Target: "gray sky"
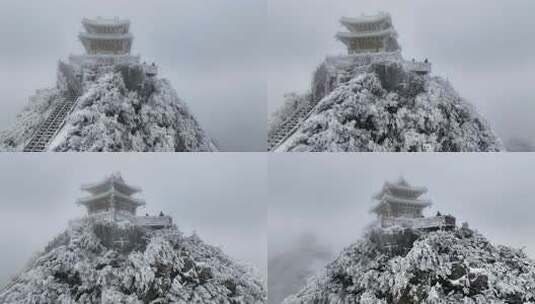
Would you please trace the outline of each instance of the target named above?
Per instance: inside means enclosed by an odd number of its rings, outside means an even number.
[[[499,1],[473,0],[430,1],[426,0],[403,1],[381,0],[339,0],[335,1],[315,0],[270,0],[268,36],[270,41],[269,86],[269,112],[281,105],[283,93],[295,91],[303,92],[309,89],[313,71],[327,55],[346,54],[346,48],[334,38],[335,33],[343,28],[338,23],[340,16],[358,16],[363,13],[372,14],[380,10],[390,12],[406,59],[416,58],[420,60],[427,57],[432,61],[434,73],[449,79],[459,93],[477,107],[504,140],[513,137],[524,137],[534,141],[535,120],[531,118],[535,110],[535,99],[533,91],[533,80],[535,76],[535,64],[533,32],[535,20],[531,15],[535,9],[535,2],[530,0]]]
[[[0,247],[2,251],[0,262],[0,286],[11,275],[23,267],[33,253],[43,249],[55,236],[65,230],[69,220],[85,215],[85,210],[75,204],[76,199],[87,195],[79,190],[81,184],[96,182],[116,171],[121,171],[126,182],[143,188],[140,198],[146,199],[147,207],[139,209],[139,213],[157,214],[161,210],[172,216],[179,229],[188,236],[194,231],[209,244],[221,247],[225,253],[238,260],[255,266],[262,275],[266,275],[267,235],[267,194],[266,190],[267,176],[267,155],[254,153],[233,153],[183,154],[179,157],[172,153],[128,153],[106,154],[92,153],[42,154],[2,153],[0,157],[0,181],[2,197],[0,201]]]
[[[160,75],[170,80],[180,97],[184,100],[210,136],[215,139],[223,151],[265,151],[267,104],[266,76],[264,42],[267,23],[267,0],[207,0],[201,1],[189,0],[117,1],[93,0],[70,1],[66,0],[30,1],[0,0],[0,34],[3,41],[0,45],[0,107],[0,128],[4,129],[13,123],[17,114],[27,102],[28,97],[37,89],[55,86],[57,60],[73,53],[83,53],[83,49],[77,38],[83,17],[106,16],[119,16],[131,19],[134,37],[133,53],[141,55],[143,60],[154,61],[159,65]]]
[[[438,209],[441,213],[456,215],[458,224],[467,221],[471,227],[481,232],[495,244],[509,245],[518,248],[524,247],[530,257],[535,258],[535,241],[533,237],[535,226],[532,215],[535,210],[532,191],[535,178],[535,153],[493,154],[476,153],[472,154],[386,154],[382,153],[372,154],[306,154],[271,154],[269,166],[270,199],[268,233],[269,249],[268,260],[286,255],[300,258],[309,253],[297,254],[295,245],[306,236],[310,240],[312,235],[320,253],[326,245],[330,247],[332,256],[337,256],[343,248],[360,239],[365,227],[375,218],[368,212],[373,205],[371,196],[380,190],[386,180],[395,181],[403,174],[412,185],[427,186],[429,191],[426,197],[432,200],[434,205],[426,211],[426,215],[434,215]],[[269,267],[269,276],[276,284],[283,285],[295,282],[277,281],[277,274]],[[315,259],[316,271],[334,258]],[[300,264],[296,261],[284,261],[289,265]]]

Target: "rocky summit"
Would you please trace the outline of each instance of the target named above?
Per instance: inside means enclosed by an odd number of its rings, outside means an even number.
[[[59,304],[90,303],[128,304],[143,303],[209,303],[246,304],[265,303],[266,295],[263,283],[251,268],[240,264],[224,254],[220,249],[206,244],[196,235],[186,237],[175,227],[157,230],[148,229],[126,222],[99,221],[93,218],[72,221],[67,230],[54,239],[16,278],[0,291],[0,303],[11,304],[31,303],[36,304],[55,303]]]
[[[364,238],[348,247],[320,274],[312,278],[300,292],[287,298],[283,303],[288,304],[321,303],[367,303],[371,304],[384,303],[404,304],[429,303],[437,304],[442,303],[535,303],[535,262],[526,256],[523,251],[491,244],[483,235],[466,227],[445,230],[427,231],[391,227],[387,229],[379,228],[371,229]]]

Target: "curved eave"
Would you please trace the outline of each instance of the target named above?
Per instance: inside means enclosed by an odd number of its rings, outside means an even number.
[[[133,39],[133,35],[129,33],[123,34],[99,34],[83,33],[79,33],[79,38],[82,40],[127,40],[132,41]]]
[[[83,25],[96,26],[118,26],[116,27],[125,26],[130,26],[130,20],[126,19],[110,19],[100,18],[102,19],[97,18],[97,19],[84,18],[82,19],[82,23]]]
[[[420,200],[416,201],[412,200],[406,200],[389,196],[385,196],[380,200],[378,205],[374,206],[370,211],[376,213],[386,205],[390,204],[391,203],[398,203],[411,205],[422,208],[422,209],[428,207],[432,205],[432,201],[430,200]]]
[[[377,23],[391,20],[391,16],[388,14],[380,14],[372,16],[350,17],[344,17],[340,18],[340,23],[351,26],[351,25],[355,25],[368,24]]]
[[[80,205],[86,205],[92,202],[108,198],[110,198],[112,194],[116,197],[123,200],[127,201],[137,206],[141,206],[145,205],[145,201],[127,196],[115,191],[107,191],[107,192],[97,195],[78,199],[76,203]]]
[[[427,192],[429,190],[425,187],[411,186],[405,186],[400,184],[396,184],[387,182],[386,184],[385,182],[384,188],[387,189],[391,188],[392,189],[403,191],[411,193],[418,193],[423,194]]]
[[[118,181],[114,181],[106,180],[99,183],[82,185],[81,190],[89,192],[95,194],[106,192],[110,190],[112,184],[117,188],[118,188],[120,192],[130,195],[137,193],[142,192],[142,189],[134,186],[128,185]]]
[[[412,197],[416,198],[426,193],[427,193],[428,189],[425,187],[420,187],[406,186],[398,184],[393,184],[388,182],[384,184],[383,188],[380,193],[377,194],[376,197],[380,197],[384,194],[389,194],[398,193],[406,195]]]
[[[407,204],[416,206],[421,207],[428,207],[432,205],[432,201],[431,200],[423,199],[415,200],[405,199],[388,195],[389,194],[383,195],[382,202],[387,203],[396,203]]]
[[[337,32],[336,37],[340,40],[344,40],[349,41],[355,39],[361,38],[378,37],[386,37],[390,36],[397,37],[397,32],[393,29],[390,29],[392,28],[380,31],[360,32],[361,33],[352,32]]]

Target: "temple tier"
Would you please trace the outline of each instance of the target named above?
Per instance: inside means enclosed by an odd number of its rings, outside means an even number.
[[[401,49],[397,41],[398,34],[393,27],[391,16],[386,13],[381,13],[375,16],[362,16],[358,18],[350,18],[344,17],[340,19],[341,24],[347,28],[350,32],[340,32],[336,34],[337,39],[344,43],[347,47],[349,54],[368,53],[393,52]]]
[[[120,174],[116,173],[95,184],[84,185],[80,188],[91,196],[79,199],[77,203],[86,207],[88,216],[111,221],[128,221],[140,226],[153,229],[161,229],[172,226],[172,217],[161,214],[158,216],[136,216],[137,208],[146,204],[143,200],[133,197],[135,194],[141,192],[140,188],[126,184]]]

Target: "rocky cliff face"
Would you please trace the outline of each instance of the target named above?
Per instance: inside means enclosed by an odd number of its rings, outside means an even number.
[[[389,230],[375,229],[368,233],[364,239],[346,248],[335,261],[328,265],[324,272],[309,280],[305,288],[298,293],[286,299],[284,304],[311,303],[393,303],[397,304],[438,303],[533,303],[535,299],[535,262],[527,257],[522,251],[502,246],[494,246],[483,236],[467,228],[457,228],[449,231],[422,232],[407,230]]]
[[[278,147],[278,152],[332,151],[358,152],[375,151],[433,151],[437,152],[498,151],[503,150],[503,146],[488,124],[473,108],[470,104],[460,97],[448,82],[438,77],[416,73],[410,70],[398,53],[376,57],[345,57],[338,60],[329,59],[318,68],[314,77],[311,101],[316,104],[309,116],[305,117],[298,130]]]
[[[175,228],[156,231],[147,230],[127,223],[110,223],[87,220],[73,222],[68,229],[49,244],[42,254],[38,255],[18,277],[0,292],[0,303],[12,304],[30,303],[34,304],[55,303],[61,304],[84,303],[141,303],[220,303],[237,304],[266,303],[266,295],[263,282],[254,275],[251,269],[236,262],[227,256],[218,248],[207,245],[198,236],[185,237]]]

